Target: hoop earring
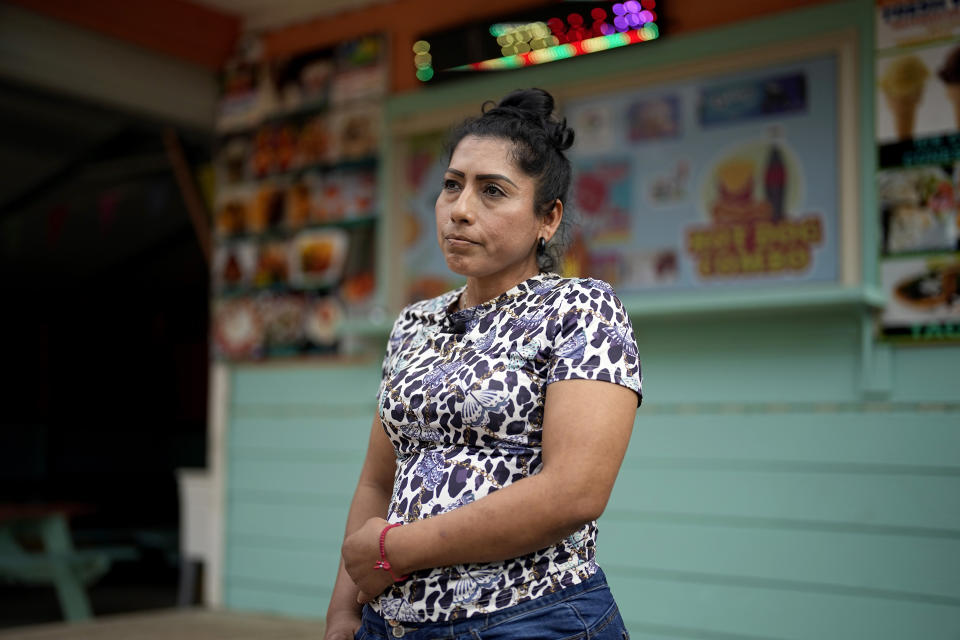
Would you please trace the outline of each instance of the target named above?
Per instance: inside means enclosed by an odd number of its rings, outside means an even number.
[[[537,250],[537,255],[543,255],[546,251],[546,242],[545,238],[541,237],[538,239]]]

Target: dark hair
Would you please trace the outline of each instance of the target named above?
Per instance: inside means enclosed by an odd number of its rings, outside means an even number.
[[[558,199],[564,204],[564,216],[554,236],[548,244],[545,252],[538,252],[537,259],[540,271],[554,271],[558,269],[570,235],[571,222],[568,216],[567,197],[571,180],[571,165],[563,152],[572,146],[575,132],[566,126],[566,119],[559,120],[553,115],[554,98],[542,89],[532,88],[513,91],[501,99],[498,105],[489,100],[482,105],[482,115],[467,119],[451,132],[448,142],[448,162],[460,140],[468,136],[506,139],[513,144],[511,158],[522,171],[535,180],[534,213],[539,217],[546,215]]]

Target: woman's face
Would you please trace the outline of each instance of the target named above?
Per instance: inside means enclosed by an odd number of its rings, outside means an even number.
[[[462,139],[453,152],[435,208],[438,240],[449,268],[457,274],[494,283],[503,280],[504,290],[537,273],[536,246],[539,236],[549,240],[560,221],[560,213],[538,218],[534,212],[535,181],[516,166],[509,156],[513,144],[505,139],[469,136]]]

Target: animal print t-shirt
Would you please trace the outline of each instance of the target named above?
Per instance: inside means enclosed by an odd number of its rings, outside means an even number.
[[[380,419],[397,453],[395,484],[387,518],[391,522],[411,522],[449,512],[541,470],[542,464],[542,417],[547,385],[563,379],[591,379],[624,385],[637,393],[638,405],[642,398],[637,347],[627,314],[608,283],[592,279],[567,279],[543,273],[478,306],[454,312],[463,288],[408,306],[397,319],[389,339],[378,397]],[[498,610],[583,581],[595,573],[596,522],[590,522],[565,539],[544,549],[502,562],[457,565],[420,571],[393,586],[371,604],[386,619],[409,623],[451,620]]]

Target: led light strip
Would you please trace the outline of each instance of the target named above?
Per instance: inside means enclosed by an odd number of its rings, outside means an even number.
[[[525,53],[486,60],[450,68],[449,71],[488,71],[512,69],[542,64],[652,40],[659,38],[659,29],[655,23],[649,21],[642,28],[609,35],[595,37],[571,43],[552,46]]]

